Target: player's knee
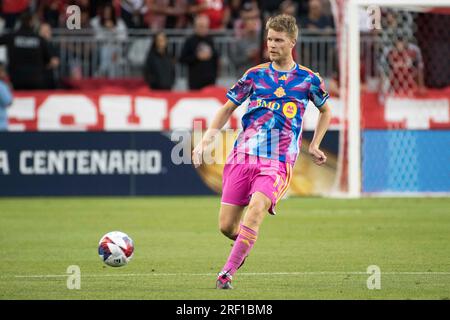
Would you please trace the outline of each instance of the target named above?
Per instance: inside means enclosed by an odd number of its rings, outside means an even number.
[[[221,233],[232,240],[235,240],[237,237],[237,233],[235,229],[231,226],[225,226],[221,225],[219,228]]]

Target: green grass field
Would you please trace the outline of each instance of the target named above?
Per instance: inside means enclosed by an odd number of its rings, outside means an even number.
[[[216,272],[222,267],[231,248],[231,242],[219,233],[217,226],[218,197],[144,197],[140,198],[16,198],[0,199],[0,226],[1,248],[0,299],[276,299],[450,299],[450,198],[424,199],[417,198],[344,200],[313,198],[293,198],[282,201],[278,206],[277,217],[267,217],[263,224],[259,238],[245,265],[234,277],[235,290],[223,291],[214,289]],[[97,256],[97,244],[102,235],[114,229],[128,233],[135,241],[135,256],[128,266],[120,268],[106,267]],[[81,289],[68,290],[66,269],[71,265],[79,265],[81,272]],[[367,286],[367,267],[376,264],[381,270],[381,289],[369,290]]]

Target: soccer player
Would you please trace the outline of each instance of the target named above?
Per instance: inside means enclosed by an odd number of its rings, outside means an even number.
[[[330,108],[327,102],[329,95],[325,90],[323,81],[318,75],[309,69],[298,64],[293,59],[292,54],[298,35],[298,28],[294,17],[287,15],[279,15],[269,19],[266,25],[268,51],[271,62],[259,65],[248,70],[243,76],[227,93],[228,100],[218,111],[201,141],[194,149],[192,154],[194,166],[198,167],[201,163],[203,151],[207,145],[213,141],[216,134],[227,122],[235,109],[249,98],[248,109],[242,118],[243,130],[238,137],[224,167],[222,197],[219,215],[219,226],[222,234],[235,241],[229,257],[217,278],[216,285],[217,289],[232,289],[231,282],[233,276],[243,263],[257,239],[261,224],[267,212],[274,215],[276,202],[281,199],[288,189],[292,173],[292,169],[300,150],[302,117],[310,99],[320,112],[314,135],[309,148],[309,152],[315,164],[322,165],[327,161],[326,155],[318,148],[328,128],[331,116]],[[249,206],[244,214],[244,209]]]

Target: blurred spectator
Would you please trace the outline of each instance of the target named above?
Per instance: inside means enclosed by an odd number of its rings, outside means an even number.
[[[300,20],[304,19],[308,14],[308,6],[309,8],[308,0],[298,0],[294,2],[296,2],[297,10],[296,16],[298,17],[298,25],[300,21]],[[331,11],[330,14],[331,16]]]
[[[230,14],[230,20],[229,20],[227,28],[232,29],[234,21],[238,20],[240,16],[240,12],[241,8],[242,0],[230,0],[229,6]]]
[[[66,53],[61,55],[61,74],[66,75],[66,77],[61,76],[59,80],[66,86],[71,87],[70,80],[80,80],[84,77],[90,77],[94,75],[96,71],[96,67],[92,61],[98,61],[97,55],[97,43],[94,41],[76,41],[80,39],[86,39],[85,33],[94,30],[92,29],[90,15],[88,11],[81,11],[81,16],[80,18],[81,30],[70,30],[70,32],[66,34],[68,41],[59,42],[61,52],[65,52]]]
[[[189,88],[193,90],[198,89],[215,84],[218,71],[218,62],[219,55],[214,47],[214,43],[212,37],[208,35],[209,21],[208,17],[204,15],[200,15],[195,18],[194,25],[194,30],[195,34],[191,36],[185,41],[180,58],[180,61],[188,65],[188,80]]]
[[[147,13],[148,9],[147,5],[145,0],[120,0],[121,12],[121,17],[125,23],[128,28],[141,28],[144,26],[143,21],[143,16]]]
[[[259,0],[259,5],[260,9],[263,13],[264,17],[267,17],[273,15],[279,8],[280,2],[282,1],[278,0]]]
[[[8,69],[14,89],[18,90],[23,89],[41,89],[45,87],[45,81],[43,75],[50,60],[50,54],[47,41],[43,38],[34,32],[33,27],[34,26],[33,17],[30,13],[24,13],[21,17],[21,25],[18,31],[4,35],[0,37],[0,45],[7,45]]]
[[[331,40],[330,34],[332,34],[334,30],[334,24],[332,16],[325,13],[324,8],[324,1],[320,0],[308,0],[308,12],[306,16],[299,18],[300,26],[300,30],[307,36],[309,31],[308,41],[303,41],[303,45],[299,47],[300,60],[308,64],[308,66],[323,73],[326,71],[327,65],[333,65],[333,61],[336,61],[337,54],[337,50],[335,41]]]
[[[127,38],[127,29],[125,24],[122,19],[116,18],[115,11],[112,5],[105,5],[101,10],[99,15],[91,20],[91,25],[94,30],[96,39],[99,43],[100,47],[100,64],[97,76],[101,76],[116,77],[121,75],[120,71],[123,66],[124,48],[124,43]]]
[[[209,18],[209,28],[213,30],[221,29],[225,29],[230,19],[230,10],[228,4],[228,0],[189,0],[189,4],[188,11],[191,15],[195,16],[200,14],[205,15]]]
[[[187,0],[148,0],[148,6],[149,8],[147,16],[148,21],[147,23],[150,28],[154,30],[169,29],[180,29],[185,27],[187,23],[187,19],[186,15],[187,11]]]
[[[423,72],[424,66],[421,52],[418,46],[411,43],[403,37],[398,37],[393,46],[386,48],[386,57],[389,68],[388,76],[389,92],[399,94],[404,94],[408,95],[415,94],[425,94],[424,80],[424,76]]]
[[[5,67],[1,62],[0,64],[0,131],[6,131],[8,128],[8,122],[7,113],[6,109],[11,105],[13,100],[13,96],[10,88],[7,73]]]
[[[261,44],[261,38],[260,34],[261,24],[258,16],[250,16],[242,20],[244,29],[240,32],[240,36],[236,39],[235,46],[231,58],[238,70],[238,72],[241,76],[247,69],[259,63]]]
[[[1,12],[2,16],[5,21],[5,29],[9,29],[11,30],[15,28],[16,23],[20,16],[28,10],[30,5],[30,0],[1,0]]]
[[[52,28],[59,28],[60,24],[61,17],[64,17],[65,12],[66,4],[64,0],[44,0],[40,2],[38,9],[38,13],[41,21],[48,23]]]
[[[408,21],[408,17],[412,18],[409,13],[402,14],[394,10],[387,10],[382,13],[385,19],[382,19],[383,27],[381,31],[381,37],[383,41],[383,49],[379,65],[382,77],[382,89],[383,93],[406,95],[425,94],[424,77],[424,66],[421,49],[410,41],[413,37],[411,28],[405,28],[398,22]]]
[[[98,15],[92,19],[91,18],[90,24],[96,33],[97,39],[104,39],[111,35],[111,32],[114,31],[116,36],[120,39],[125,40],[127,37],[127,28],[125,23],[121,18],[117,18],[114,7],[111,4],[107,4],[101,8]]]
[[[415,31],[415,36],[417,40],[417,43],[421,50],[423,57],[426,77],[424,78],[426,87],[431,88],[444,88],[450,85],[450,61],[449,57],[450,49],[450,14],[422,12],[417,15],[417,27]],[[448,30],[445,32],[442,30]]]
[[[88,11],[81,11],[80,16],[80,24],[81,30],[92,29],[91,20],[91,19],[90,15]],[[70,31],[73,32],[73,30]]]
[[[280,5],[279,10],[280,14],[285,14],[290,15],[296,17],[298,3],[296,3],[291,0],[284,0]]]
[[[310,30],[319,30],[332,32],[334,28],[334,24],[333,20],[331,16],[327,15],[323,12],[323,5],[321,0],[309,0],[308,5],[309,10],[308,11],[308,15],[304,18],[300,20],[300,24],[302,28]]]
[[[257,3],[254,1],[245,1],[240,8],[239,14],[238,18],[233,21],[233,27],[234,33],[237,38],[242,37],[243,30],[247,28],[246,23],[247,20],[252,20],[256,23],[255,28],[256,26],[260,32],[261,28],[260,13]]]
[[[149,87],[153,89],[171,90],[175,81],[175,65],[172,57],[168,54],[167,47],[167,38],[164,32],[159,32],[154,36],[151,48],[148,52],[144,68],[144,78]]]
[[[88,3],[88,7],[82,8],[82,11],[86,11],[86,9],[88,9],[89,17],[89,19],[91,19],[97,15],[99,14],[100,9],[107,5],[112,5],[116,8],[120,8],[120,3],[116,2],[121,0],[86,0]],[[74,1],[80,1],[78,0],[71,0]]]
[[[260,17],[260,13],[258,4],[258,0],[230,0],[229,8],[230,12],[230,18],[228,24],[228,29],[236,29],[236,25],[240,26],[243,17],[242,15],[244,11],[246,16],[248,15]]]
[[[59,51],[57,47],[51,42],[52,38],[52,30],[51,26],[47,23],[41,23],[39,30],[39,35],[46,40],[49,47],[50,56],[50,60],[47,66],[44,74],[45,82],[45,87],[48,89],[55,89],[59,87],[58,73],[58,69],[60,64]]]

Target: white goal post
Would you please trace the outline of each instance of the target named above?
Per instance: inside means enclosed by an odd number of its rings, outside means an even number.
[[[349,0],[347,5],[348,23],[348,59],[350,62],[348,68],[348,97],[347,95],[348,109],[347,115],[348,123],[348,128],[347,132],[348,136],[348,150],[347,159],[348,163],[347,178],[348,185],[347,196],[356,198],[361,196],[362,192],[361,130],[360,89],[360,38],[359,17],[358,12],[359,8],[369,6],[379,6],[391,8],[399,8],[422,7],[430,8],[441,7],[450,7],[450,0]]]

